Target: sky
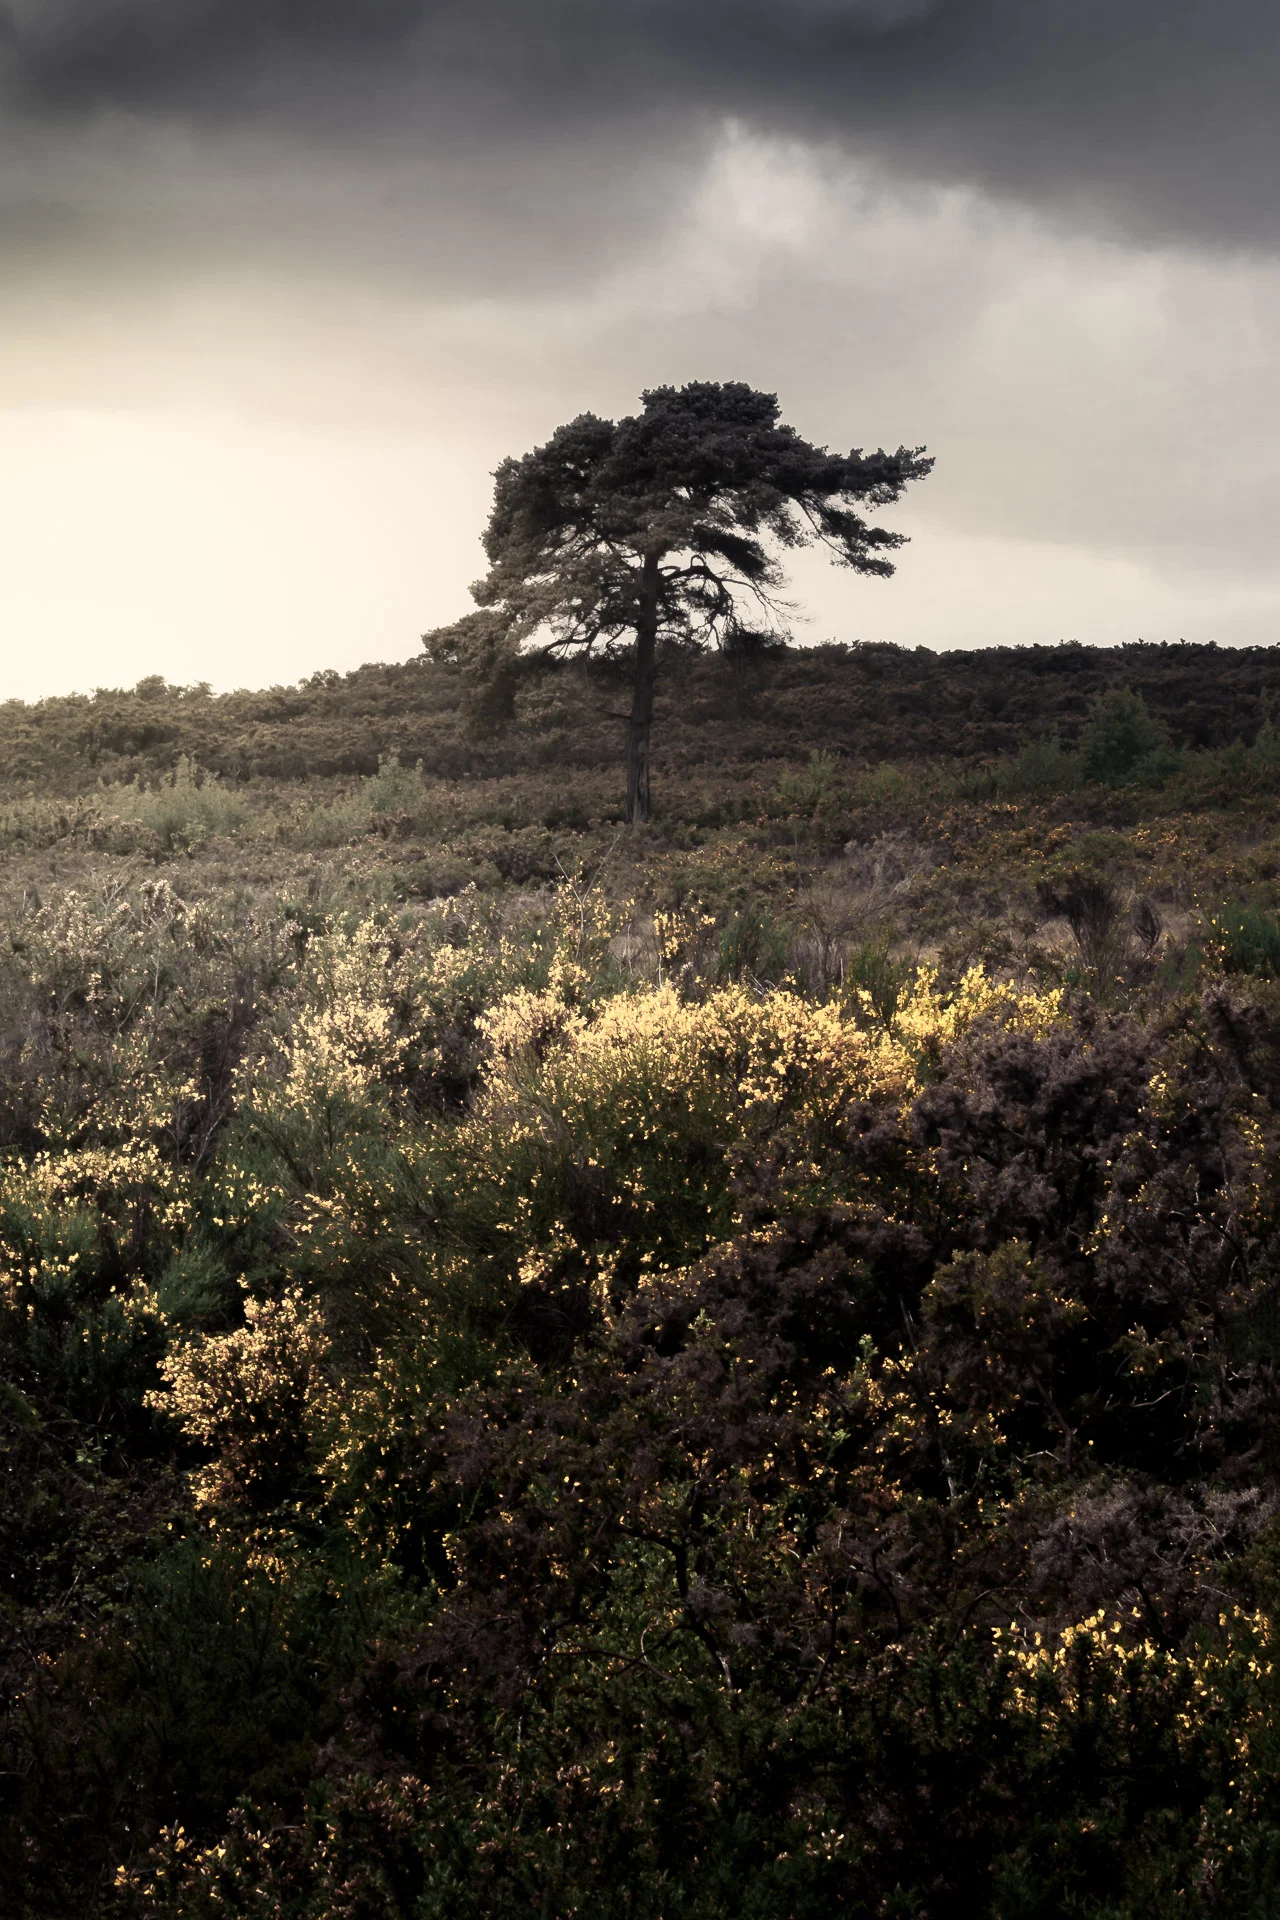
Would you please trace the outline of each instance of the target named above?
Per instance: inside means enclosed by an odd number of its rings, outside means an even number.
[[[883,519],[910,537],[892,581],[858,578],[805,554],[795,569],[796,637],[928,646],[1201,639],[1248,645],[1280,638],[1280,194],[1280,9],[1262,0],[746,0],[0,0],[0,697],[34,697],[163,674],[172,681],[257,686],[416,653],[422,632],[466,610],[495,468],[580,412],[631,413],[647,386],[740,379],[779,395],[784,419],[821,445],[928,445],[936,471]]]

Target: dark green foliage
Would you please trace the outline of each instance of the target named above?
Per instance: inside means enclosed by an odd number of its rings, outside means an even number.
[[[1213,929],[1224,970],[1230,973],[1248,974],[1265,979],[1280,978],[1280,923],[1274,915],[1257,908],[1232,908],[1223,910],[1216,918]]]
[[[102,1618],[53,1670],[25,1682],[19,1715],[0,1749],[6,1764],[9,1834],[15,1825],[27,1844],[9,1857],[10,1887],[25,1903],[12,1911],[56,1920],[82,1910],[86,1886],[107,1876],[122,1835],[179,1821],[195,1832],[220,1829],[230,1805],[242,1795],[278,1802],[302,1795],[314,1770],[316,1747],[340,1725],[339,1694],[370,1635],[394,1618],[394,1607],[356,1565],[331,1559],[338,1542],[275,1542],[276,1574],[238,1543],[198,1534],[169,1544],[152,1564],[131,1566]]]
[[[641,414],[614,423],[587,414],[561,428],[543,448],[500,465],[485,546],[492,572],[475,590],[482,612],[461,627],[429,636],[429,653],[448,659],[472,642],[497,653],[484,669],[490,679],[523,640],[540,635],[556,650],[588,649],[633,636],[640,616],[642,561],[647,554],[665,562],[656,575],[658,632],[692,642],[747,640],[741,595],[753,596],[767,618],[778,571],[763,542],[768,536],[787,550],[817,539],[858,571],[887,575],[893,569],[884,555],[900,546],[904,537],[866,524],[854,504],[889,505],[932,465],[920,449],[833,456],[779,423],[777,399],[738,383],[695,383],[645,392]],[[549,577],[559,589],[548,601]]]
[[[876,1017],[887,1027],[891,1022],[912,970],[908,964],[892,956],[888,936],[880,935],[853,948],[847,956],[843,983],[846,991],[866,995]]]
[[[1094,704],[1080,738],[1080,765],[1083,778],[1111,786],[1131,780],[1156,784],[1178,768],[1177,758],[1169,752],[1166,732],[1149,712],[1141,696],[1128,690],[1116,690],[1105,694]]]
[[[1031,741],[1021,748],[1007,775],[1007,784],[1012,790],[1033,793],[1056,793],[1069,789],[1079,768],[1063,747],[1059,733],[1055,732]]]
[[[787,933],[767,911],[752,901],[729,919],[719,936],[718,969],[721,978],[739,980],[746,976],[776,978],[783,972],[786,963]]]

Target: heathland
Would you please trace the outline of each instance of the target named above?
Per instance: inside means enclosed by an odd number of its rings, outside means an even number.
[[[174,1915],[373,1920],[809,1920],[810,1916],[1264,1915],[1280,1903],[1280,1259],[1280,652],[1067,645],[955,655],[863,645],[661,664],[649,823],[623,826],[625,663],[558,669],[524,686],[513,726],[477,734],[455,669],[425,661],[228,697],[163,683],[0,709],[0,1886],[16,1920]]]

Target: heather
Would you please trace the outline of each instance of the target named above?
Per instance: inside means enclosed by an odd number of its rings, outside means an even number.
[[[801,1916],[1265,1914],[1280,1893],[1276,1630],[1280,1153],[1280,741],[1269,717],[1280,671],[1262,650],[1061,648],[968,657],[839,648],[664,664],[648,824],[626,828],[608,663],[530,684],[504,729],[477,730],[449,664],[376,669],[256,696],[157,685],[0,712],[0,1425],[6,1466],[0,1500],[0,1872],[18,1916],[110,1916]]]

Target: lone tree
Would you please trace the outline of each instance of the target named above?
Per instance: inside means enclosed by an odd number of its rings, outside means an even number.
[[[640,413],[615,422],[586,413],[557,430],[547,444],[496,469],[494,505],[483,540],[491,571],[471,589],[478,610],[423,637],[430,658],[461,663],[478,688],[480,708],[494,717],[510,712],[518,678],[549,658],[634,649],[634,683],[627,744],[627,818],[632,824],[649,818],[650,744],[659,642],[742,651],[787,637],[777,593],[785,578],[776,551],[821,543],[838,563],[864,574],[888,576],[895,570],[885,555],[905,543],[903,535],[869,525],[854,508],[888,506],[933,464],[921,448],[841,455],[810,444],[779,420],[778,399],[741,383],[693,383],[647,391]]]

